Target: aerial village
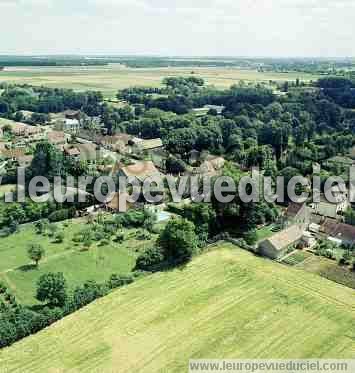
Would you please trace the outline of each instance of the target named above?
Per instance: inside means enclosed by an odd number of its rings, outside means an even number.
[[[7,166],[27,167],[31,165],[33,149],[38,142],[47,141],[61,151],[66,159],[79,163],[85,163],[92,174],[121,175],[128,177],[135,177],[142,182],[148,177],[166,175],[165,160],[169,155],[160,138],[144,139],[123,133],[107,135],[99,117],[90,117],[79,110],[68,110],[50,115],[45,126],[2,120],[0,131],[1,140],[0,145],[1,162],[0,169],[4,174]],[[280,206],[281,213],[277,223],[273,226],[265,239],[259,239],[252,248],[266,257],[280,261],[289,256],[296,250],[306,250],[311,252],[319,240],[327,240],[337,246],[351,246],[355,244],[355,226],[345,223],[344,213],[351,207],[347,192],[335,185],[331,189],[337,203],[328,202],[322,194],[320,202],[311,204],[290,202],[288,206]],[[202,154],[196,150],[191,150],[190,155],[191,164],[183,174],[214,177],[221,174],[226,160],[223,157],[206,152]],[[101,210],[115,212],[119,211],[118,191],[115,195],[109,196],[104,204],[90,207],[78,214],[96,213]],[[326,164],[349,167],[355,164],[355,151],[347,156],[335,156],[326,160]],[[212,109],[219,116],[225,107],[214,105],[208,105],[192,110],[196,117],[207,116]],[[162,212],[168,209],[167,202],[153,206],[154,212],[160,212],[161,219],[167,219],[173,215]],[[22,115],[24,119],[30,118],[33,113],[23,110]],[[143,208],[145,203],[137,202],[136,206],[130,204],[130,208]],[[192,203],[191,199],[187,198],[182,201],[186,204]],[[196,159],[201,161],[196,167]],[[259,229],[266,229],[262,225]]]

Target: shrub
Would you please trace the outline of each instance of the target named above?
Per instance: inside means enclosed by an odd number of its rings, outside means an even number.
[[[100,246],[106,246],[110,244],[108,243],[110,243],[108,239],[104,239],[100,242]]]
[[[111,289],[113,289],[133,283],[134,279],[132,275],[122,275],[112,274],[108,282],[108,287]]]
[[[344,262],[345,265],[350,265],[351,261],[351,256],[349,251],[345,251],[343,254],[342,258]]]
[[[73,296],[73,300],[75,304],[77,309],[78,309],[105,295],[109,292],[108,291],[107,287],[96,283],[95,281],[88,281],[82,286],[84,287],[77,287],[74,291]]]
[[[34,226],[37,234],[43,234],[48,229],[48,225],[49,225],[48,219],[43,219],[34,223]]]
[[[17,304],[15,296],[12,294],[8,294],[8,300],[7,298],[8,302],[12,305],[16,305]]]
[[[48,227],[48,235],[49,237],[53,237],[56,233],[58,230],[58,229],[57,225],[53,224],[49,224]]]
[[[49,325],[61,319],[64,315],[62,308],[56,307],[52,308],[46,307],[41,311],[41,314],[45,316],[47,323],[47,325]]]
[[[7,288],[7,287],[4,283],[0,282],[0,294],[2,294],[6,292]]]
[[[149,240],[151,239],[151,235],[147,230],[141,229],[143,230],[139,230],[136,235],[136,239],[139,240]]]
[[[244,234],[244,238],[248,245],[254,245],[257,241],[257,234],[255,229],[252,229]]]
[[[131,227],[135,228],[140,227],[144,224],[145,218],[146,218],[144,212],[139,210],[132,210],[122,214],[116,215],[115,220],[116,223],[125,227]]]
[[[17,333],[15,325],[9,321],[0,319],[0,348],[8,346],[13,343],[17,340]]]
[[[11,221],[8,227],[10,234],[12,234],[18,231],[19,223],[15,220],[11,220]]]
[[[55,236],[55,243],[62,243],[64,240],[64,233],[63,231],[59,231]]]
[[[158,247],[150,247],[140,255],[137,259],[135,269],[140,270],[148,270],[152,267],[159,264],[164,261],[164,256],[162,250]]]
[[[48,217],[49,221],[52,222],[56,222],[66,220],[74,217],[76,212],[76,211],[75,207],[72,207],[68,209],[62,209],[52,212]]]
[[[335,259],[333,251],[329,249],[328,248],[325,252],[325,257],[329,259],[333,259],[331,260]]]
[[[91,239],[89,238],[85,239],[83,242],[83,246],[85,250],[89,250],[93,243]]]
[[[113,240],[115,241],[113,242],[122,243],[124,241],[125,237],[124,233],[121,231],[119,232],[118,232]]]
[[[7,289],[8,290],[4,293],[4,297],[5,301],[9,302],[12,296],[12,295],[11,291]]]
[[[100,226],[96,227],[95,227],[92,235],[92,239],[95,241],[100,241],[104,239],[105,239],[106,235],[102,227]]]

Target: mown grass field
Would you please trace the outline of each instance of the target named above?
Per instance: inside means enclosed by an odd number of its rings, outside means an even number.
[[[120,244],[112,242],[104,246],[94,245],[87,251],[82,251],[80,244],[76,245],[72,240],[74,234],[84,227],[84,223],[79,220],[74,220],[64,228],[65,237],[63,243],[54,243],[54,239],[46,236],[36,234],[32,225],[22,228],[20,232],[4,238],[0,238],[0,280],[7,284],[21,303],[31,305],[37,303],[34,297],[37,281],[42,274],[49,272],[63,272],[70,289],[81,284],[88,280],[94,280],[98,282],[106,282],[112,273],[125,274],[130,272],[135,265],[137,254],[136,250],[147,245],[150,241],[138,241],[133,237]],[[38,269],[34,268],[27,255],[27,248],[30,243],[40,242],[45,250],[45,256],[40,263]],[[135,231],[126,231],[127,234],[132,233]]]
[[[204,78],[208,84],[214,85],[218,88],[227,88],[241,80],[248,82],[261,82],[295,80],[298,78],[305,81],[316,80],[318,76],[302,73],[261,73],[254,70],[242,70],[235,68],[148,68],[141,69],[126,68],[119,65],[111,64],[113,65],[98,67],[64,67],[60,68],[56,67],[46,67],[10,68],[6,69],[0,73],[0,82],[7,82],[21,84],[42,85],[50,87],[70,88],[76,90],[101,90],[107,98],[115,95],[117,90],[133,86],[143,86],[156,87],[160,86],[164,77],[171,76],[185,76],[194,72],[196,76]]]
[[[183,268],[146,277],[127,287],[119,290],[59,322],[51,327],[0,352],[1,367],[7,372],[65,372],[69,371],[126,372],[186,372],[189,358],[352,358],[355,353],[355,298],[352,290],[317,276],[257,257],[230,244],[220,243],[215,249],[197,258]]]

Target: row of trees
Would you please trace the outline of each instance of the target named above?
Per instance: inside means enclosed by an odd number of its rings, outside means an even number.
[[[0,116],[12,116],[20,110],[25,110],[44,114],[61,112],[68,109],[78,110],[82,110],[89,115],[100,115],[99,107],[103,99],[101,92],[94,91],[80,92],[74,92],[74,90],[42,87],[36,87],[25,85],[20,86],[6,86],[0,98]]]

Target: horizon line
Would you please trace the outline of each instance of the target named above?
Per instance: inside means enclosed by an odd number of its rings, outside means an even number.
[[[120,54],[104,53],[30,53],[32,54],[24,53],[0,53],[0,57],[82,57],[93,58],[97,57],[122,58],[134,57],[137,58],[141,57],[158,58],[164,58],[168,59],[175,58],[181,59],[185,58],[190,59],[227,59],[225,58],[234,59],[283,59],[324,60],[355,60],[355,56],[307,56],[291,55],[287,56],[257,55],[234,55],[236,56],[228,55],[223,55],[219,56],[213,55],[182,55],[166,54],[124,53]]]

